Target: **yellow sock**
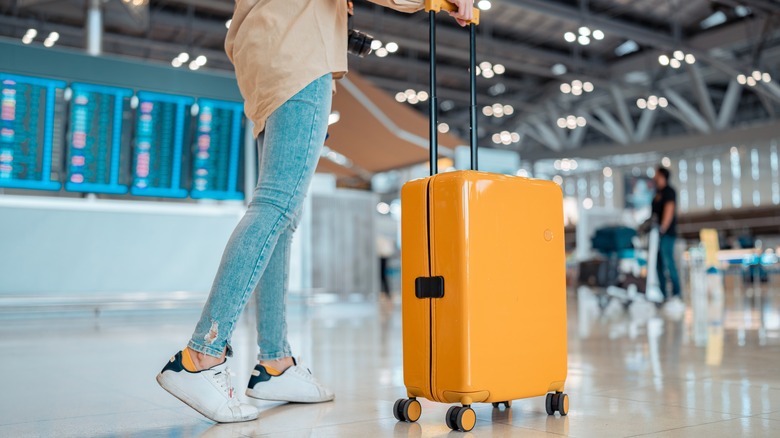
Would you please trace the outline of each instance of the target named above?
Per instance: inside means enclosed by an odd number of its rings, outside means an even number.
[[[265,368],[267,373],[272,376],[278,376],[282,374],[283,373],[267,365],[263,365]]]
[[[186,370],[191,372],[195,372],[199,371],[196,366],[192,358],[193,351],[187,347],[182,351],[182,362],[183,366]]]

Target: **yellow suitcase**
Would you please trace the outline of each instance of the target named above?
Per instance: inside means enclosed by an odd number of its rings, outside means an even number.
[[[477,421],[471,403],[492,403],[497,409],[502,402],[509,409],[512,400],[546,395],[546,413],[567,415],[569,398],[563,393],[567,372],[567,351],[565,259],[562,191],[554,182],[468,170],[436,174],[436,132],[431,128],[431,177],[407,182],[402,189],[402,273],[404,380],[408,398],[398,400],[394,406],[394,416],[400,421],[415,421],[422,415],[418,397],[438,402],[461,404],[448,410],[445,420],[450,429],[470,431]],[[425,2],[431,16],[432,99],[431,122],[436,127],[435,99],[434,8]],[[472,105],[472,168],[476,168],[476,105]],[[471,24],[471,71],[474,72],[474,24]],[[472,72],[472,103],[475,104],[474,77]]]

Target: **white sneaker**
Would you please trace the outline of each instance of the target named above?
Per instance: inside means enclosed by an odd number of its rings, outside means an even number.
[[[325,387],[315,379],[310,370],[301,366],[293,358],[294,364],[278,376],[273,376],[268,373],[264,366],[257,364],[250,378],[246,395],[253,398],[271,401],[281,401],[301,403],[316,403],[330,401],[335,398],[334,393]]]
[[[239,401],[232,385],[230,369],[226,366],[226,362],[211,368],[195,372],[187,371],[182,364],[182,353],[180,350],[166,365],[156,378],[161,387],[206,417],[216,422],[225,423],[255,420],[258,416],[258,411],[256,407]]]
[[[673,297],[667,301],[664,305],[664,311],[667,316],[673,319],[678,320],[684,315],[686,308],[685,303],[678,297]]]

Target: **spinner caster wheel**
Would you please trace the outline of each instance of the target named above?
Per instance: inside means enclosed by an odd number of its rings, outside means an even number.
[[[492,403],[493,408],[501,408],[499,407],[503,404],[507,409],[511,408],[512,404],[512,401],[510,400],[508,401],[500,402],[496,402]]]
[[[562,416],[566,416],[568,412],[568,395],[564,393],[560,392],[554,393],[548,393],[546,397],[546,404],[545,404],[547,415],[553,415],[557,410]]]
[[[421,417],[421,404],[415,399],[399,399],[394,403],[393,412],[394,416],[398,421],[415,422]]]
[[[474,428],[476,421],[476,414],[470,406],[466,406],[460,407],[454,406],[449,408],[445,420],[448,427],[454,430],[466,432],[470,431]]]

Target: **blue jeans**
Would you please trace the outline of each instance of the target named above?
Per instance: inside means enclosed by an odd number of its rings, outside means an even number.
[[[253,291],[255,292],[258,327],[259,360],[272,360],[292,356],[287,337],[286,314],[285,310],[291,242],[294,231],[298,224],[303,202],[319,159],[326,135],[331,104],[331,74],[329,73],[311,83],[277,109],[267,120],[258,182],[246,212],[229,239],[207,301],[188,346],[193,350],[219,358],[225,350],[231,356],[232,351],[229,345],[234,326]]]
[[[666,272],[668,271],[672,286],[672,295],[675,297],[680,297],[680,286],[678,274],[674,258],[674,252],[675,236],[662,235],[660,238],[657,266],[659,285],[665,299],[668,297],[667,288]]]

